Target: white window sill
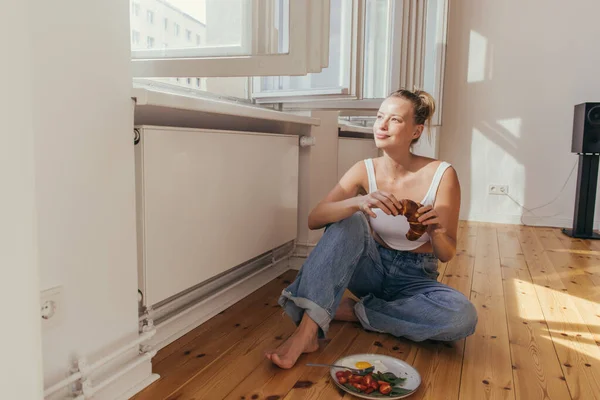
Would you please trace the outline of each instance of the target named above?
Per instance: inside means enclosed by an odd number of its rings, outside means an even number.
[[[146,88],[133,88],[132,97],[135,101],[134,125],[149,125],[194,128],[230,130],[253,132],[278,133],[303,135],[307,133],[311,127],[320,125],[320,119],[299,115],[293,113],[277,111],[229,101],[198,97],[194,97]]]
[[[329,97],[337,98],[342,97],[350,97],[349,90],[346,88],[331,88],[298,90],[262,91],[253,92],[253,96],[257,103],[283,103],[304,102],[313,100],[322,100]]]

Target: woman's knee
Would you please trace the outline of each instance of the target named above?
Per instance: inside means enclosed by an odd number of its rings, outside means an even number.
[[[361,212],[357,212],[346,218],[329,225],[326,230],[327,234],[343,238],[346,240],[350,240],[354,239],[363,241],[369,233],[368,227],[368,223],[365,216]]]
[[[458,340],[474,334],[478,319],[477,311],[474,306],[466,297],[462,295],[458,296],[454,305],[454,309],[449,317],[448,325],[449,331],[447,332],[448,340]]]

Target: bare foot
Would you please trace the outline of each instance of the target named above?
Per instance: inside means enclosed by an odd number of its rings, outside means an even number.
[[[340,321],[348,321],[353,322],[358,321],[354,311],[354,307],[357,302],[350,298],[343,298],[339,305],[335,315],[333,319]]]
[[[276,350],[267,352],[266,355],[272,362],[281,368],[288,369],[293,367],[300,356],[304,353],[310,353],[319,349],[319,347],[316,335],[312,338],[296,332],[289,338]]]
[[[291,337],[286,340],[278,349],[271,351],[267,351],[265,354],[268,359],[281,368],[286,369],[292,368],[300,356],[304,353],[308,353],[313,352],[319,349],[317,335],[318,325],[305,313],[301,323]]]

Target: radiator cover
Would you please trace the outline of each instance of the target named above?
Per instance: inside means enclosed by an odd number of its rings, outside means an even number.
[[[137,191],[139,287],[143,294],[143,305],[151,307],[202,283],[270,250],[295,239],[297,230],[298,186],[298,136],[290,135],[147,126],[138,126],[139,140],[135,147]]]

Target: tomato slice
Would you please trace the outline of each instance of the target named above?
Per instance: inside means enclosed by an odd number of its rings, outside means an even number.
[[[392,389],[389,383],[385,383],[385,384],[380,385],[379,389],[380,393],[385,394],[386,394],[390,393]]]

